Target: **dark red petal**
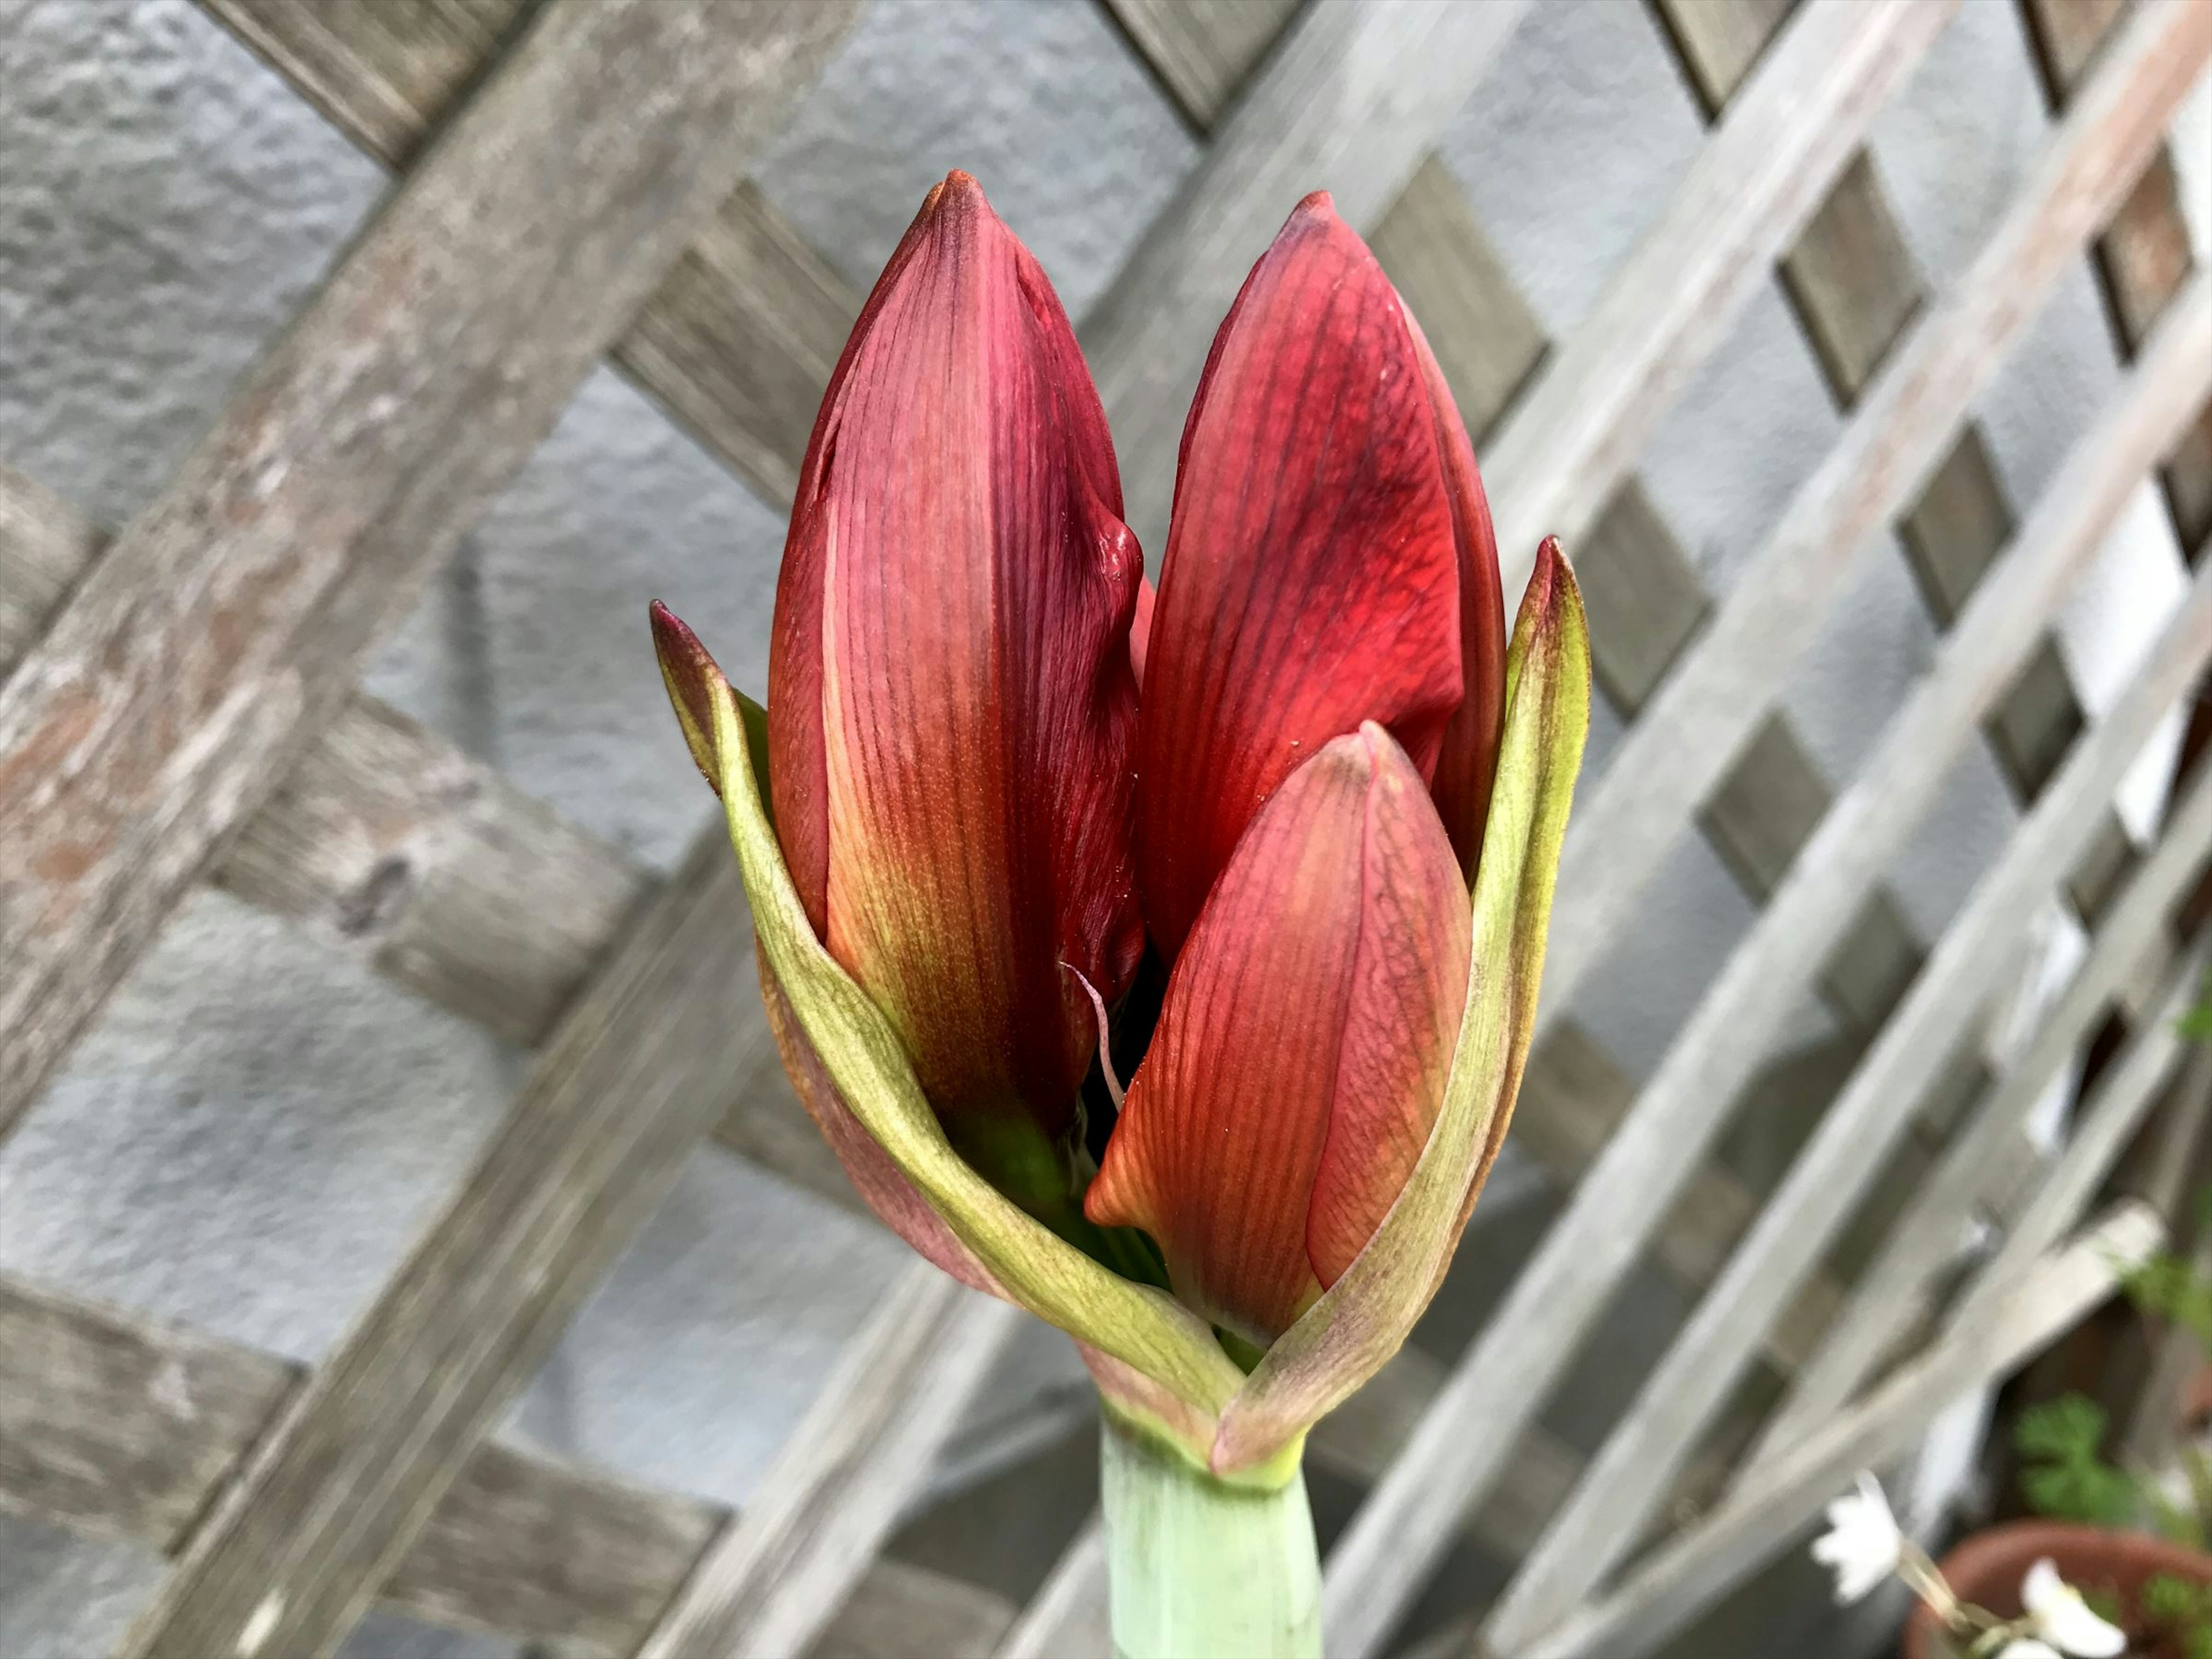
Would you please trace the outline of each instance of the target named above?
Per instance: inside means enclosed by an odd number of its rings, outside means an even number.
[[[1136,691],[1127,642],[1142,562],[1119,514],[1119,487],[1104,420],[1066,319],[1042,273],[965,175],[954,173],[933,195],[874,291],[833,381],[806,462],[786,556],[771,655],[770,745],[780,835],[800,895],[830,950],[893,1019],[956,1146],[984,1165],[1066,1137],[1093,1041],[1091,1009],[1065,963],[1113,998],[1125,988],[1142,946],[1129,845]]]
[[[1131,1087],[1085,1208],[1096,1223],[1143,1227],[1162,1246],[1177,1295],[1212,1321],[1264,1343],[1284,1330],[1364,1247],[1414,1164],[1440,1104],[1467,987],[1471,922],[1456,862],[1418,771],[1381,726],[1332,741],[1288,780],[1250,825],[1173,968],[1157,1033]]]
[[[1139,860],[1147,921],[1164,953],[1176,951],[1252,814],[1296,765],[1368,718],[1386,725],[1427,777],[1462,691],[1459,552],[1422,356],[1397,295],[1365,246],[1318,194],[1302,204],[1250,275],[1217,337],[1185,429],[1170,538],[1148,647],[1139,744]]]
[[[1469,886],[1475,875],[1497,765],[1504,720],[1506,647],[1500,573],[1492,524],[1473,450],[1449,387],[1417,322],[1408,313],[1407,320],[1427,386],[1450,498],[1458,564],[1463,696],[1446,726],[1433,777],[1432,793]]]
[[[1130,658],[1133,672],[1141,696],[1152,616],[1157,596],[1153,585],[1147,578],[1140,582],[1130,635]]]

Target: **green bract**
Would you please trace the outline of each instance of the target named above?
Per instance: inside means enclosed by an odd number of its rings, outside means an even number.
[[[1292,1476],[1306,1430],[1371,1376],[1395,1352],[1436,1290],[1503,1139],[1530,1042],[1559,857],[1587,728],[1589,676],[1586,623],[1577,589],[1555,544],[1547,543],[1520,608],[1508,663],[1508,698],[1500,758],[1473,892],[1474,942],[1469,989],[1442,1108],[1413,1173],[1375,1235],[1333,1286],[1267,1351],[1247,1377],[1200,1318],[1165,1293],[1121,1277],[1050,1231],[989,1185],[952,1151],[890,1022],[819,942],[793,887],[765,802],[761,727],[702,649],[663,638],[662,668],[688,743],[724,802],[764,963],[844,1103],[1001,1293],[1135,1374],[1125,1389],[1101,1377],[1116,1409],[1223,1479],[1274,1486]]]

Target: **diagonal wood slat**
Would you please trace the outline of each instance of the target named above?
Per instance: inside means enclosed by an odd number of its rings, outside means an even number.
[[[2149,1016],[2093,1089],[2057,1169],[1936,1345],[1869,1395],[1749,1474],[1721,1509],[1643,1562],[1614,1593],[1578,1609],[1521,1651],[1533,1659],[1638,1659],[1679,1628],[1699,1605],[1772,1556],[1858,1468],[1879,1465],[1901,1454],[1937,1412],[1979,1383],[1992,1380],[2069,1327],[2112,1288],[2130,1264],[2141,1261],[2163,1229],[2155,1211],[2132,1200],[2056,1257],[2045,1254],[2079,1215],[2130,1136],[2150,1110],[2186,1047],[2174,1028],[2197,998],[2207,955],[2202,943],[2172,966]],[[2051,1284],[2055,1263],[2078,1257],[2093,1242],[2103,1255],[2104,1289],[2079,1298]],[[2013,1335],[2023,1316],[2035,1320],[2044,1334],[2032,1343],[2016,1344]],[[2126,1226],[2142,1242],[2113,1240],[2114,1223]]]
[[[889,1290],[871,1327],[854,1340],[763,1485],[763,1493],[709,1549],[639,1651],[639,1659],[703,1659],[722,1654],[750,1659],[798,1659],[848,1594],[913,1495],[1021,1316],[1011,1304],[970,1291],[929,1264],[916,1262]]]
[[[653,1212],[725,1104],[722,1079],[744,1066],[767,1038],[753,990],[750,926],[727,848],[703,838],[550,1042],[478,1165],[359,1321],[255,1447],[242,1472],[188,1541],[178,1565],[121,1651],[127,1655],[330,1652],[359,1617],[482,1438],[534,1370],[580,1300]]]
[[[1989,373],[2069,252],[2086,241],[2148,153],[2212,37],[2212,15],[2184,5],[2146,7],[2100,70],[2096,88],[2055,137],[2042,167],[1957,291],[1913,329],[1857,410],[1842,443],[1802,490],[1765,553],[1732,591],[1722,613],[1631,731],[1571,830],[1547,967],[1547,1002],[1554,1010],[1598,957],[1619,914],[1772,696],[1791,640],[1817,618],[1822,598],[1869,536],[1909,499],[1920,471],[1950,435],[1978,380]],[[1395,1620],[1462,1510],[1496,1476],[1498,1412],[1522,1418],[1571,1355],[1674,1194],[1644,1166],[1655,1145],[1663,1169],[1674,1152],[1632,1125],[1608,1148],[1444,1392],[1399,1467],[1376,1490],[1339,1547],[1331,1651],[1367,1654]],[[1484,1433],[1467,1431],[1479,1411]]]
[[[772,503],[788,502],[822,389],[859,308],[860,298],[747,180],[738,185],[613,345],[612,362]],[[497,46],[527,12],[526,0],[411,0],[408,5],[325,5],[316,0],[201,0],[202,5],[266,60],[356,143],[392,167],[403,169],[481,74]]]
[[[745,933],[710,834],[673,886],[653,884],[619,856],[419,729],[345,690],[346,664],[295,683],[305,713],[280,710],[265,740],[248,723],[260,711],[239,704],[246,748],[262,750],[201,834],[208,869],[249,902],[318,924],[379,970],[523,1043],[551,1037],[507,1131],[324,1375],[299,1386],[282,1372],[216,1405],[234,1456],[271,1411],[275,1425],[244,1461],[246,1485],[206,1511],[206,1469],[173,1488],[201,1495],[175,1511],[167,1541],[221,1576],[292,1536],[225,1542],[252,1525],[236,1512],[256,1481],[277,1493],[308,1540],[271,1581],[325,1597],[301,1632],[277,1627],[295,1609],[265,1600],[210,1627],[264,1643],[296,1637],[317,1651],[347,1624],[404,1550],[383,1589],[430,1615],[472,1623],[408,1575],[427,1566],[438,1585],[488,1559],[501,1571],[568,1546],[517,1533],[548,1478],[497,1446],[478,1446],[495,1414],[614,1251],[650,1211],[678,1160],[715,1115],[709,1085],[690,1068],[657,1077],[623,1045],[643,1051],[660,1027],[640,1008],[688,975],[710,981],[724,1027],[676,1040],[718,1073],[726,1136],[774,1164],[803,1144],[799,1177],[845,1190],[781,1089],[744,993]],[[1706,644],[1673,661],[1708,617],[1694,574],[1628,476],[1642,434],[1800,227],[1782,274],[1841,398],[1851,402],[1920,304],[1919,290],[1856,134],[1883,92],[1919,53],[1949,0],[1656,0],[1703,90],[1727,109],[1690,184],[1708,185],[1702,222],[1679,202],[1601,301],[1590,328],[1544,363],[1546,347],[1441,164],[1421,159],[1510,23],[1389,1],[1367,7],[1103,0],[1195,125],[1240,99],[1219,142],[1085,330],[1108,339],[1101,380],[1132,453],[1133,501],[1164,501],[1166,468],[1133,477],[1144,448],[1171,453],[1184,391],[1158,375],[1190,334],[1201,354],[1236,280],[1313,167],[1378,250],[1432,334],[1442,362],[1477,428],[1519,398],[1485,456],[1533,515],[1545,488],[1589,534],[1583,562],[1601,623],[1599,673],[1630,712],[1651,704],[1638,736],[1681,714],[1682,681],[1716,674]],[[633,1651],[657,1620],[654,1652],[796,1651],[865,1567],[973,1388],[979,1357],[951,1311],[923,1301],[889,1309],[845,1356],[842,1412],[824,1406],[787,1449],[769,1491],[734,1524],[695,1505],[660,1550],[660,1591],[632,1603],[606,1650]],[[747,185],[730,193],[618,340],[616,307],[599,345],[768,496],[784,496],[821,383],[854,311],[854,297]],[[320,8],[304,0],[204,0],[374,153],[403,166],[441,130],[423,169],[489,97],[469,97],[501,55],[546,27],[524,0],[410,0],[403,8]],[[1832,863],[1819,836],[1830,792],[1786,724],[1753,710],[1724,755],[1653,823],[1668,836],[1692,811],[1754,899],[1773,898],[1768,933],[1807,919],[1793,882]],[[1906,459],[1861,452],[1879,508],[1859,503],[1864,526],[1893,516],[1926,476],[1916,510],[1900,526],[1933,607],[1948,621],[1972,600],[2008,513],[1978,438],[1930,463],[1957,416],[1906,410]],[[115,561],[68,600],[100,539],[34,487],[0,476],[0,676],[28,647],[40,654],[0,699],[0,727],[49,648],[31,645],[56,605],[71,616],[94,603]],[[1530,1115],[1524,1145],[1571,1178],[1588,1164],[1633,1095],[1570,1024],[1550,1018],[1528,1093],[1556,1090],[1561,1110]],[[2161,153],[2100,244],[2116,322],[2131,346],[2172,301],[2188,258],[2174,262],[2172,167]],[[1886,895],[1872,892],[1880,855],[1862,852],[1865,868],[1840,873],[1873,894],[1856,918],[1832,904],[1819,922],[1826,938],[1856,922],[1839,959],[1822,975],[1823,994],[1870,1034],[1904,994],[1923,951]],[[0,1352],[0,1499],[70,1514],[76,1525],[106,1525],[106,1499],[82,1475],[77,1453],[98,1459],[101,1432],[70,1419],[73,1439],[41,1462]],[[1993,735],[2024,794],[2062,764],[2080,709],[2048,644],[2000,707]],[[1749,1231],[1733,1273],[1775,1224],[1743,1188],[1718,1172],[1698,1176],[1698,1214],[1667,1222],[1661,1259],[1693,1285]],[[1435,1367],[1407,1373],[1409,1383],[1317,1437],[1316,1456],[1370,1469],[1396,1453],[1385,1494],[1419,1449],[1416,1409],[1436,1390]],[[1517,1551],[1574,1474],[1573,1461],[1529,1457],[1541,1436],[1518,1443],[1506,1478],[1516,1500],[1471,1518],[1496,1547]],[[2055,98],[2069,97],[2112,9],[2026,0]],[[2178,880],[2172,836],[2130,878],[2107,811],[2098,881],[2122,888],[2092,963],[2122,953],[2122,927],[2152,927],[2147,883]],[[76,1374],[126,1410],[137,1392],[222,1379],[221,1345],[206,1346],[158,1376],[94,1349]],[[1809,1352],[1833,1289],[1808,1286],[1786,1322],[1776,1300],[1725,1358],[1738,1365],[1760,1343],[1786,1372]],[[858,1599],[889,1616],[854,1642],[900,1652],[931,1593],[910,1573],[878,1569],[871,1586],[903,1578],[902,1593]],[[327,574],[341,622],[362,641],[407,586],[403,574],[379,597]],[[345,1459],[382,1450],[389,1477],[356,1516],[329,1507],[357,1477]],[[2049,1243],[2087,1190],[2031,1209],[2008,1258]],[[1100,1633],[1047,1605],[1013,1638],[1016,1652]],[[2203,471],[2186,436],[2166,471],[2184,543]],[[944,1651],[981,1651],[1006,1620],[965,1601],[970,1617]],[[1516,1591],[1534,1606],[1588,1485]],[[1902,1410],[1887,1391],[1859,1409],[1863,1433],[1898,1431]],[[1795,107],[1772,94],[1795,63],[1822,77]],[[1087,1570],[1079,1550],[1055,1581],[1079,1613]],[[2026,549],[2057,545],[2041,514],[2024,528],[2006,580]],[[1921,368],[1945,365],[1926,342],[1941,310],[1906,339]],[[2149,1096],[2112,1108],[2095,1131],[2111,1141]],[[527,885],[568,896],[551,915],[528,911]],[[542,1267],[552,1282],[524,1291],[493,1281]],[[594,1544],[617,1578],[621,1542],[603,1529]],[[458,1500],[479,1505],[460,1532],[440,1531]],[[1983,354],[1992,362],[2020,318],[2002,318]],[[724,927],[673,913],[690,892]],[[2112,85],[2106,55],[2084,96],[2098,100]],[[1734,185],[1714,155],[1746,146]],[[1897,364],[1870,389],[1878,405],[1901,374]],[[2100,728],[2069,765],[2070,780],[2112,724]],[[0,1047],[0,1127],[11,1109]],[[1592,1551],[1617,1550],[1608,1515]],[[166,875],[165,904],[192,874]],[[978,1316],[1003,1325],[1014,1316],[994,1305]]]
[[[342,701],[379,623],[542,436],[592,360],[733,185],[744,155],[825,53],[848,15],[836,8],[764,6],[716,15],[684,4],[562,4],[542,11],[359,241],[160,502],[116,543],[0,696],[0,819],[30,852],[30,874],[0,903],[0,933],[17,946],[1,985],[0,1111],[18,1110],[188,881]],[[673,1169],[690,1144],[684,1113],[663,1108],[602,1134],[589,1109],[639,1051],[609,1054],[601,1031],[626,1004],[647,1011],[613,1024],[618,1039],[665,1035],[714,1054],[731,1036],[704,999],[668,1013],[689,967],[742,971],[744,929],[701,904],[681,921],[724,935],[685,956],[660,907],[643,927],[644,961],[603,979],[556,1042],[523,1103],[548,1109],[494,1150],[487,1171],[268,1437],[125,1642],[129,1653],[328,1651],[393,1566],[555,1322],[478,1322],[501,1298],[558,1315],[584,1285],[555,1269],[617,1248],[659,1194],[648,1180],[611,1205],[542,1202],[580,1153]],[[566,176],[562,193],[513,190],[514,170]],[[682,1135],[669,1156],[654,1127]]]
[[[2128,1203],[2042,1262],[2004,1303],[1993,1335],[1949,1341],[1898,1373],[1867,1400],[1828,1421],[1818,1435],[1760,1470],[1722,1506],[1655,1551],[1616,1592],[1582,1610],[1511,1659],[1640,1659],[1674,1634],[1717,1595],[1798,1538],[1801,1529],[1863,1468],[1881,1466],[1905,1451],[1940,1411],[1976,1384],[2006,1376],[2113,1295],[2121,1273],[2149,1256],[2163,1240],[2162,1224],[2147,1206]]]
[[[1164,548],[1176,453],[1185,413],[1213,333],[1254,260],[1297,200],[1317,187],[1331,191],[1346,221],[1364,230],[1379,221],[1475,86],[1524,9],[1528,0],[1489,0],[1479,6],[1435,6],[1408,0],[1371,0],[1371,4],[1307,6],[1271,51],[1262,71],[1228,111],[1204,156],[1079,330],[1117,441],[1131,528],[1155,558]]]
[[[1209,130],[1266,52],[1280,36],[1299,9],[1299,0],[1218,0],[1196,8],[1182,0],[1104,0],[1104,7],[1192,125],[1202,133]]]
[[[2212,772],[2206,773],[2176,805],[2158,848],[2131,877],[2065,990],[2041,1017],[2032,1048],[1977,1113],[1892,1230],[1813,1359],[1763,1433],[1756,1457],[1791,1443],[1844,1404],[1887,1355],[1927,1304],[1937,1276],[1954,1256],[1963,1229],[1992,1188],[1986,1173],[2004,1146],[2020,1139],[2043,1090],[2039,1080],[2056,1075],[2149,949],[2177,898],[2201,869],[2212,846]]]
[[[2116,331],[2130,352],[2139,346],[2195,264],[2190,226],[2180,205],[2178,172],[2171,154],[2165,154],[2148,169],[2097,246],[2097,261]],[[2118,9],[2103,0],[2020,0],[2054,109],[2069,106],[2091,64],[2119,21]],[[2169,509],[2183,550],[2197,549],[2212,532],[2212,406],[2208,408],[2169,460],[2165,478]]]
[[[1932,1084],[1957,1033],[1988,995],[2014,951],[2020,920],[2075,860],[2121,776],[2212,653],[2212,567],[2208,568],[2121,704],[2091,732],[1940,943],[1929,965],[1754,1226],[1585,1473],[1583,1483],[1492,1617],[1492,1643],[1509,1651],[1563,1615],[1626,1550],[1713,1413],[1713,1401],[1735,1380],[1756,1346],[1756,1332],[1825,1249],[1867,1187],[1915,1101]]]
[[[1580,801],[1565,855],[1547,968],[1549,1004],[1559,1008],[1598,960],[1674,837],[1750,738],[1778,693],[1785,672],[1811,641],[1831,597],[1874,537],[1912,500],[1960,425],[1972,398],[1995,372],[2067,264],[2105,222],[2154,151],[2167,120],[2212,48],[2212,13],[2185,0],[2149,0],[2100,68],[2095,85],[2060,128],[2008,216],[1942,302],[1912,328],[1863,398],[1839,442],[1805,484],[1690,654],[1662,686],[1616,752],[1602,781]]]
[[[222,841],[337,710],[378,629],[546,433],[590,363],[732,186],[742,155],[783,106],[778,94],[823,54],[842,15],[834,7],[748,9],[740,26],[718,27],[678,5],[557,7],[547,11],[361,238],[155,505],[119,537],[0,694],[0,833],[15,854],[0,878],[0,1131],[13,1122]],[[517,167],[564,176],[559,192],[512,189]]]
[[[210,879],[243,902],[301,923],[327,945],[360,957],[393,981],[519,1045],[538,1046],[649,894],[653,878],[621,849],[569,823],[451,743],[374,698],[357,693],[218,858]],[[0,681],[108,538],[64,502],[20,475],[0,467],[0,611],[27,619],[14,640],[0,630]],[[730,1079],[732,1103],[716,1134],[732,1150],[839,1206],[868,1214],[771,1058],[746,1077]]]
[[[276,1358],[50,1291],[0,1279],[0,1505],[94,1536],[172,1551],[211,1500],[269,1414],[303,1384],[304,1372]],[[696,1498],[638,1490],[501,1441],[480,1444],[378,1598],[385,1608],[434,1624],[552,1644],[576,1659],[629,1659],[674,1597],[726,1516]],[[921,1650],[981,1659],[1012,1616],[1002,1600],[913,1568],[882,1562],[871,1569],[823,1644],[840,1654],[862,1649],[867,1630],[893,1626]]]
[[[1630,471],[1657,422],[1754,295],[1766,286],[1773,264],[1822,205],[1872,119],[1933,44],[1956,8],[1951,1],[1804,0],[1717,124],[1668,204],[1482,454],[1508,596],[1523,587],[1540,538],[1550,533],[1575,549]]]

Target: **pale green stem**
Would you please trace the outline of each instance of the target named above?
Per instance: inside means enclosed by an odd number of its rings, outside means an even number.
[[[1121,1423],[1110,1411],[1102,1414],[1102,1494],[1109,1563],[1111,1620],[1116,1659],[1320,1659],[1321,1581],[1316,1543],[1302,1474],[1294,1463],[1285,1482],[1270,1489],[1218,1480],[1159,1442]]]

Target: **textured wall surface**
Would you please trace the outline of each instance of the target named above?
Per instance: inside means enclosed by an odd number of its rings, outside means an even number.
[[[0,1266],[310,1361],[331,1345],[467,1165],[518,1076],[518,1056],[227,899],[204,894],[189,905],[0,1159]],[[187,0],[0,0],[0,457],[112,525],[143,506],[385,188],[383,175]],[[372,689],[496,763],[580,822],[664,863],[709,810],[667,716],[641,626],[645,601],[664,596],[698,627],[743,685],[762,683],[780,520],[604,370],[380,658]],[[1081,0],[879,0],[760,171],[767,192],[855,284],[866,284],[930,183],[955,164],[975,173],[1080,314],[1194,161],[1195,143],[1115,33]],[[703,1154],[519,1410],[523,1432],[652,1481],[741,1500],[900,1259],[883,1237],[716,1154]],[[1539,5],[1443,146],[1447,160],[1548,331],[1570,331],[1695,153],[1700,123],[1647,12],[1627,0]],[[1837,416],[1777,289],[1764,293],[1660,432],[1644,471],[1654,497],[1715,585],[1728,583],[1837,431]],[[2047,129],[2011,4],[1973,0],[1875,135],[1877,156],[1923,268],[1941,275],[1971,257]],[[1648,1069],[1752,912],[1711,852],[1686,838],[1582,1011],[1632,1072]],[[1933,649],[1933,635],[1900,558],[1874,560],[1789,692],[1790,708],[1832,777],[1846,778]],[[2072,276],[1981,410],[2014,500],[2023,506],[2115,379],[2112,348],[2087,267]],[[110,1641],[154,1581],[155,1562],[0,1516],[0,1654],[72,1656]],[[2179,581],[2162,513],[2147,495],[2069,617],[2065,649],[2094,699],[2114,685]],[[1993,764],[1973,754],[1898,876],[1921,927],[1938,928],[2014,819]],[[1059,1340],[1039,1333],[987,1410],[1006,1414],[1069,1376]],[[497,1651],[381,1620],[356,1637],[357,1655]],[[1534,1184],[1507,1173],[1485,1210],[1501,1237],[1534,1224]],[[2212,122],[2200,97],[2189,132],[2194,198],[2212,189]],[[1554,1413],[1567,1426],[1618,1401],[1619,1364]],[[1616,728],[1601,711],[1595,764]]]

